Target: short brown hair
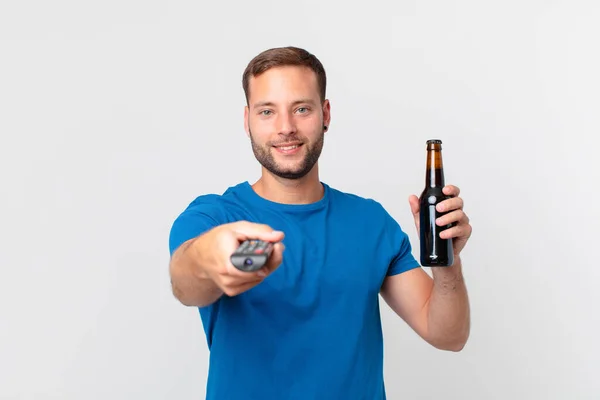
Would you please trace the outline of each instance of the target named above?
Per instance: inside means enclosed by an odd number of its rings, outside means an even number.
[[[316,74],[320,97],[322,102],[326,99],[326,82],[327,84],[326,74],[323,66],[316,56],[301,48],[289,46],[269,49],[262,52],[252,59],[243,73],[242,83],[247,103],[249,98],[249,81],[251,77],[260,75],[271,68],[285,66],[302,66],[310,68]]]

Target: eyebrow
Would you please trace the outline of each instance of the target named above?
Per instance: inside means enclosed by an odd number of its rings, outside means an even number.
[[[267,106],[272,106],[276,105],[272,102],[268,101],[263,101],[261,102],[256,103],[252,106],[255,108]],[[302,104],[303,103],[314,104],[314,101],[311,99],[300,99],[293,102],[292,105]]]

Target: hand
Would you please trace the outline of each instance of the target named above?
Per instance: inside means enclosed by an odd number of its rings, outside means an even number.
[[[443,193],[453,197],[440,202],[436,207],[437,211],[448,213],[437,219],[436,223],[439,227],[455,222],[454,226],[445,230],[440,233],[440,237],[446,239],[452,238],[454,255],[458,256],[470,238],[472,230],[468,217],[463,210],[463,200],[459,197],[460,189],[453,185],[446,185],[443,189]],[[420,230],[419,203],[418,196],[412,195],[409,198],[409,202],[416,226],[418,235]]]
[[[202,272],[218,286],[223,293],[229,296],[234,296],[244,292],[259,284],[281,264],[283,255],[284,245],[280,242],[284,237],[283,232],[274,231],[271,227],[263,224],[252,223],[247,221],[241,221],[218,226],[207,233],[208,237],[200,243],[196,253],[200,255],[208,255],[209,259],[202,263],[208,267]],[[259,270],[252,272],[239,271],[230,261],[230,256],[245,239],[258,239],[273,242],[277,242],[274,246],[273,251],[266,265]]]

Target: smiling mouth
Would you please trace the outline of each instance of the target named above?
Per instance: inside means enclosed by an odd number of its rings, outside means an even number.
[[[280,146],[274,146],[277,148],[281,150],[286,151],[292,150],[299,147],[301,145],[299,144],[295,144],[297,145]]]
[[[302,146],[304,144],[302,143],[294,143],[290,144],[286,144],[278,145],[273,146],[278,152],[286,154],[291,154],[296,152],[298,148]]]

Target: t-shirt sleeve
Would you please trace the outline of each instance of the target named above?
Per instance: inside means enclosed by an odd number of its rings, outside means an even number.
[[[196,198],[175,220],[172,225],[169,236],[169,250],[171,256],[186,241],[196,237],[221,224],[223,219],[220,210],[216,201],[216,196],[207,195]]]
[[[408,236],[402,229],[396,220],[386,212],[387,224],[388,230],[387,234],[391,239],[392,252],[393,256],[387,271],[387,276],[399,274],[415,268],[420,267],[420,265],[413,255],[412,252],[412,247]]]

